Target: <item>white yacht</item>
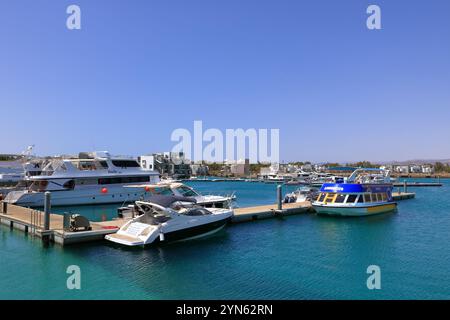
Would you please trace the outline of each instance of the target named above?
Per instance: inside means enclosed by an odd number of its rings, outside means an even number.
[[[319,189],[312,187],[304,186],[290,193],[286,194],[286,195],[283,202],[286,203],[299,203],[307,201],[311,201],[311,200],[316,198],[318,194]]]
[[[198,207],[191,204],[195,203],[195,199],[191,198],[172,196],[155,195],[146,201],[136,201],[134,208],[137,216],[126,223],[119,229],[117,233],[105,236],[105,239],[122,245],[131,246],[143,246],[157,242],[163,242],[192,239],[205,236],[218,231],[223,228],[233,215],[232,209]],[[185,205],[188,203],[192,205]]]
[[[14,191],[8,192],[4,202],[31,207],[40,207],[44,205],[44,193],[50,190],[52,206],[59,206],[116,203],[132,202],[145,197],[147,190],[131,190],[127,185],[139,183],[159,183],[159,173],[155,171],[142,169],[135,159],[122,157],[113,159],[107,151],[88,153],[80,153],[79,158],[50,159],[42,166],[42,170],[39,175],[30,175],[25,177]]]

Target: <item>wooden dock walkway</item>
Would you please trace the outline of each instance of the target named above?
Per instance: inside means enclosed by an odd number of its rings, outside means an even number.
[[[99,240],[103,239],[105,235],[115,233],[124,224],[125,220],[116,220],[101,222],[89,222],[93,230],[85,231],[79,231],[75,232],[64,230],[64,215],[50,214],[50,230],[44,230],[44,212],[37,210],[22,207],[10,204],[5,205],[7,209],[5,213],[3,202],[0,208],[0,223],[36,236],[43,238],[48,237],[50,241],[53,241],[62,245],[71,243],[75,243],[87,241]]]
[[[280,216],[292,215],[297,214],[304,213],[312,209],[310,202],[302,202],[300,203],[291,203],[282,205],[282,209],[280,212],[277,208],[277,204],[269,205],[257,206],[253,207],[239,208],[234,209],[234,215],[231,222],[240,222],[251,221],[261,219],[266,219],[275,217]]]
[[[394,201],[399,201],[404,200],[411,199],[415,198],[415,193],[411,192],[393,192],[392,196],[393,196]]]

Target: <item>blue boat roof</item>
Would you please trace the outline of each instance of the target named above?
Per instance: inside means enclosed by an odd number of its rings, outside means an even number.
[[[349,183],[324,183],[320,189],[321,192],[344,193],[352,193],[375,192],[385,192],[392,189],[392,185],[382,184],[369,184],[369,185]]]
[[[320,191],[325,192],[333,192],[352,193],[358,193],[365,192],[361,184],[357,184],[337,183],[327,183],[323,184],[320,190]]]

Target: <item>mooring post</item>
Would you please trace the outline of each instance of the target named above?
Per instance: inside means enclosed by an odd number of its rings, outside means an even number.
[[[282,210],[282,185],[277,185],[277,208],[278,210]]]
[[[48,190],[47,192],[45,192],[44,212],[44,230],[46,231],[50,230],[50,219],[51,201],[51,194]]]
[[[404,184],[404,193],[407,193],[407,183],[405,179]]]
[[[2,212],[3,214],[7,214],[7,202],[4,202],[3,200],[2,205]]]

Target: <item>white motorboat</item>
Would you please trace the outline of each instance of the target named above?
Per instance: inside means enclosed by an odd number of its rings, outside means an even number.
[[[319,189],[311,187],[304,186],[290,193],[286,194],[286,195],[283,202],[286,203],[298,203],[307,201],[311,201],[317,197],[318,191]]]
[[[50,159],[42,167],[41,173],[36,175],[26,175],[15,190],[8,193],[4,201],[10,203],[23,206],[40,207],[44,205],[44,193],[50,190],[52,206],[61,206],[131,202],[144,198],[147,192],[143,190],[130,190],[127,185],[139,183],[159,183],[159,173],[155,171],[142,169],[135,159],[120,157],[111,157],[108,152],[96,152],[92,153],[80,153],[79,158]]]
[[[145,201],[136,201],[134,208],[136,217],[130,220],[119,229],[117,233],[105,236],[105,239],[122,245],[131,246],[143,246],[159,242],[165,242],[191,239],[206,236],[218,231],[223,228],[233,215],[233,209],[213,208],[205,208],[194,205],[196,199],[183,197],[173,196],[156,195]]]
[[[176,196],[187,197],[191,197],[195,199],[197,204],[204,207],[210,207],[223,208],[230,207],[232,203],[236,198],[234,194],[222,196],[223,195],[203,195],[191,187],[186,185],[182,183],[172,183],[160,182],[154,185],[150,184],[132,185],[127,186],[128,188],[144,190],[148,192],[145,196],[151,196],[155,194]]]

